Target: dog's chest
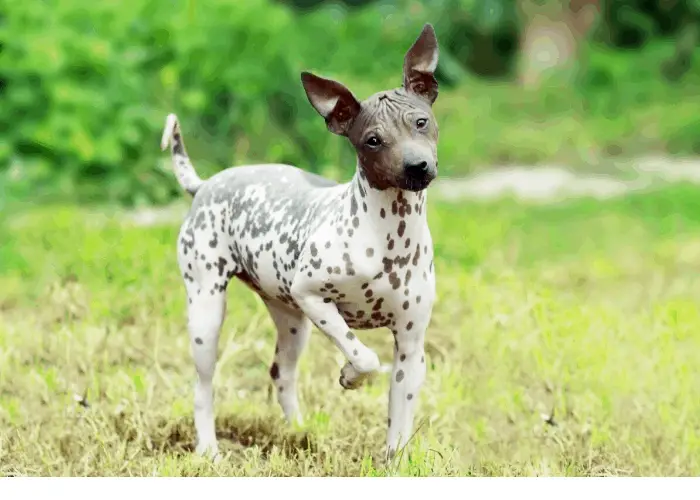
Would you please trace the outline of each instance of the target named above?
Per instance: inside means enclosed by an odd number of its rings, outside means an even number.
[[[349,223],[349,227],[354,229],[353,237],[347,237],[347,219],[341,218],[310,238],[306,260],[299,268],[302,279],[313,280],[318,292],[326,301],[335,303],[341,315],[351,328],[368,329],[383,327],[401,328],[427,315],[434,299],[434,288],[432,244],[427,227],[419,223],[410,230],[399,220],[384,220],[384,224],[369,224],[363,220],[358,224]]]

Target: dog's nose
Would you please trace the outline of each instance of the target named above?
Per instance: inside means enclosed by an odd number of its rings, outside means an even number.
[[[415,163],[405,163],[405,169],[410,172],[423,174],[427,172],[429,168],[427,161],[422,161]]]

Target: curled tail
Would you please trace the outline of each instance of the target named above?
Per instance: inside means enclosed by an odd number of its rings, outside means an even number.
[[[170,113],[167,117],[161,141],[161,149],[165,150],[170,143],[174,171],[181,187],[191,195],[194,196],[203,183],[202,179],[198,176],[186,151],[182,137],[178,120],[175,114]]]

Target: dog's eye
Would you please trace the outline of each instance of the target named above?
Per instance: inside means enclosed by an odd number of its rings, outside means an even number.
[[[427,126],[428,120],[424,118],[421,118],[416,121],[416,125],[418,129],[423,129]]]
[[[374,148],[378,147],[381,143],[380,139],[376,136],[370,136],[366,141],[366,143],[369,147]]]

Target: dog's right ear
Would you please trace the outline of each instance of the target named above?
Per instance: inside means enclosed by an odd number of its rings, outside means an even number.
[[[361,109],[361,105],[352,92],[339,82],[314,75],[308,72],[301,72],[301,79],[309,102],[324,119],[330,132],[343,136],[347,136],[351,126]]]

